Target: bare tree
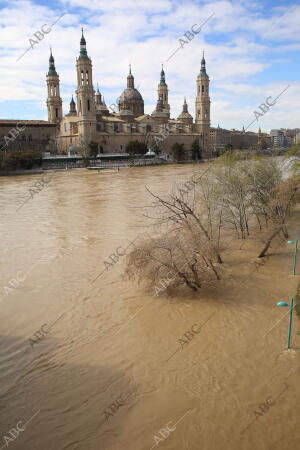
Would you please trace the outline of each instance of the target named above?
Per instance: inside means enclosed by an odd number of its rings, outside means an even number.
[[[249,220],[250,208],[249,185],[249,181],[247,175],[243,172],[241,163],[232,162],[232,164],[228,164],[220,168],[216,172],[216,177],[222,191],[222,219],[224,228],[234,229],[238,238],[245,239],[249,234]]]
[[[135,278],[139,282],[146,281],[148,286],[160,291],[159,287],[162,280],[167,279],[169,288],[178,286],[184,284],[194,291],[198,291],[204,284],[216,279],[220,279],[219,271],[214,260],[215,254],[208,241],[201,239],[195,224],[187,226],[180,226],[164,235],[156,237],[149,237],[136,248],[128,254],[125,274],[130,278]],[[191,233],[191,227],[195,228],[193,233]]]
[[[215,180],[211,173],[206,172],[205,175],[199,178],[196,183],[189,182],[190,184],[185,183],[185,186],[175,187],[172,193],[165,198],[153,193],[147,189],[154,200],[151,206],[157,213],[156,217],[146,215],[155,221],[154,225],[160,227],[164,225],[169,226],[173,224],[179,225],[185,228],[191,235],[194,238],[196,234],[200,236],[202,241],[207,243],[214,254],[214,258],[218,263],[222,263],[220,244],[220,226],[222,213],[218,203],[220,194]],[[186,187],[191,185],[191,189]]]
[[[281,184],[275,187],[272,191],[272,195],[270,200],[267,206],[267,210],[269,218],[272,224],[273,229],[267,239],[263,248],[258,257],[260,258],[264,256],[268,250],[273,240],[276,236],[282,232],[284,237],[288,239],[288,232],[286,224],[287,219],[296,200],[296,193],[299,188],[298,185],[298,180],[291,178]]]
[[[253,161],[242,166],[242,170],[246,175],[248,179],[249,196],[251,212],[256,218],[260,229],[262,229],[262,220],[266,226],[268,226],[269,216],[269,203],[274,193],[274,188],[282,183],[282,170],[277,161],[270,159],[269,160],[263,159],[264,160]]]

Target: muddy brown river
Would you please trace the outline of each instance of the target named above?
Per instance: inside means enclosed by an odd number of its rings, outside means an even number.
[[[289,309],[274,306],[278,300],[286,301],[295,294],[299,276],[293,277],[291,247],[282,242],[273,245],[265,264],[253,263],[261,242],[234,241],[224,254],[225,278],[195,294],[185,289],[171,297],[159,295],[123,278],[125,263],[124,252],[141,237],[148,222],[140,207],[150,202],[145,186],[160,194],[169,193],[174,182],[181,183],[204,170],[207,164],[130,168],[114,171],[69,170],[46,175],[47,184],[39,191],[31,189],[41,175],[0,177],[1,239],[0,314],[0,447],[18,450],[201,450],[287,450],[300,448],[299,416],[300,412],[299,354],[300,329],[298,316],[294,313],[292,350],[285,350]],[[291,238],[300,237],[299,212],[295,212],[290,224]]]

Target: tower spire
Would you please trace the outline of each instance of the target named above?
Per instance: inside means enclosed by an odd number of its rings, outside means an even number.
[[[203,54],[201,62],[201,66],[200,75],[207,76],[206,69],[206,62],[204,56],[204,51],[203,49]]]
[[[54,58],[52,53],[52,49],[50,46],[50,51],[49,64],[49,68],[48,75],[56,75],[57,77],[57,74],[55,66]]]
[[[182,113],[188,113],[188,106],[186,101],[186,97],[184,97],[184,101]]]
[[[162,68],[160,76],[160,86],[166,86],[165,75],[165,73],[163,68],[163,64],[162,63]]]
[[[131,71],[131,64],[129,64],[129,75],[127,77],[127,88],[130,89],[134,89],[134,78]]]
[[[82,35],[80,41],[80,53],[79,58],[82,59],[87,59],[88,57],[86,47],[86,41],[84,37],[83,31],[83,27],[82,30]]]

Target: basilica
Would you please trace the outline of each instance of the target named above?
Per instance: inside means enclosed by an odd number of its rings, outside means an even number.
[[[190,149],[193,142],[198,140],[203,156],[210,151],[210,111],[209,78],[206,72],[206,65],[203,53],[200,72],[196,77],[195,120],[188,111],[188,106],[184,98],[182,113],[175,119],[170,118],[170,107],[168,97],[168,87],[164,70],[161,70],[157,91],[157,104],[155,110],[150,114],[144,114],[144,100],[136,86],[131,66],[127,78],[127,86],[121,94],[116,108],[108,108],[98,86],[95,92],[93,82],[92,61],[87,51],[86,41],[82,30],[79,55],[76,61],[77,85],[75,96],[72,96],[68,113],[64,115],[60,93],[60,79],[56,70],[54,58],[51,50],[47,78],[47,95],[48,123],[56,126],[55,138],[58,153],[67,154],[72,148],[82,149],[91,141],[97,143],[100,154],[118,154],[126,152],[126,145],[131,141],[145,142],[145,136],[153,138],[160,138],[160,148],[167,153],[174,143],[184,144],[186,149]]]

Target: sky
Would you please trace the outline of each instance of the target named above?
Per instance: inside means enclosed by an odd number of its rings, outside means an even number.
[[[211,125],[229,129],[247,127],[249,131],[257,131],[259,127],[267,132],[275,128],[300,128],[300,70],[300,2],[290,1],[222,0],[218,1],[180,0],[0,0],[0,44],[1,66],[0,101],[0,119],[34,119],[47,120],[46,97],[46,76],[51,45],[57,71],[59,75],[64,114],[68,113],[70,100],[76,89],[76,58],[79,54],[79,45],[82,26],[87,44],[87,50],[93,64],[93,82],[95,89],[98,83],[107,105],[114,104],[126,85],[129,64],[131,64],[136,86],[141,93],[145,103],[145,112],[150,114],[155,109],[161,66],[163,62],[169,91],[169,103],[171,107],[171,118],[176,118],[181,112],[185,96],[191,113],[194,117],[196,89],[196,78],[199,73],[203,49],[205,54],[207,72],[210,78]],[[272,106],[259,108],[262,104],[272,104],[277,97],[276,103]],[[193,34],[192,29],[199,32]]]

